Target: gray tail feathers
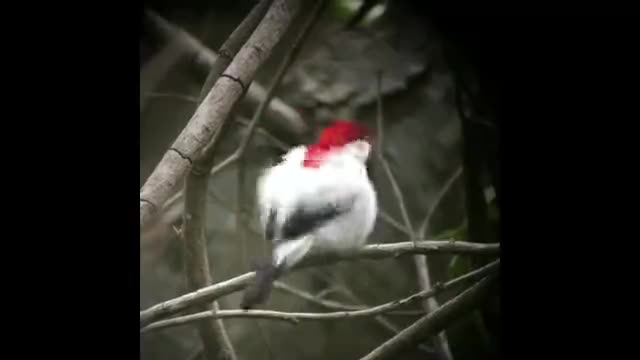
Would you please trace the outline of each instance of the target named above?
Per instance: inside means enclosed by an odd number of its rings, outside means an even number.
[[[282,268],[275,266],[270,258],[265,258],[254,261],[253,268],[256,273],[256,276],[253,282],[249,284],[245,290],[241,304],[242,309],[247,310],[265,302],[268,298],[271,292],[273,286],[273,282],[280,276]]]

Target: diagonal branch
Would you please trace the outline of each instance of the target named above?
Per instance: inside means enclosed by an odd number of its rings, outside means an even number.
[[[492,281],[495,279],[495,275],[489,275],[440,307],[417,321],[413,324],[365,356],[360,360],[374,360],[395,358],[400,351],[414,345],[427,338],[441,332],[452,322],[458,319],[474,309],[486,294]]]
[[[198,103],[198,99],[194,97],[188,95],[184,95],[176,93],[160,92],[149,92],[144,95],[148,98],[167,98],[180,100],[193,103]]]
[[[185,189],[185,237],[187,246],[195,251],[187,252],[192,255],[196,253],[195,258],[199,259],[191,271],[189,279],[197,279],[198,283],[190,281],[192,291],[210,284],[209,267],[197,266],[207,262],[207,249],[202,219],[206,209],[206,197],[208,185],[209,174],[213,165],[216,144],[223,129],[219,128],[212,140],[204,149],[201,157],[195,162],[187,179],[187,185]],[[302,46],[303,41],[317,18],[324,0],[319,0],[311,14],[307,18],[302,31],[296,38],[280,66],[267,91],[266,96],[254,114],[247,131],[234,155],[234,160],[240,160],[250,141],[258,122],[262,117],[283,76]],[[266,11],[266,7],[270,1],[262,0],[223,45],[220,52],[223,56],[219,57],[213,67],[202,90],[200,99],[205,98],[214,82],[221,77],[224,70],[230,62],[232,57],[249,35],[261,15]],[[204,352],[207,359],[211,359],[219,357],[214,355],[217,351],[218,344],[227,344],[226,351],[222,352],[223,358],[228,354],[235,358],[232,348],[220,319],[212,320],[199,323],[199,330],[204,346]],[[242,196],[241,185],[243,180],[239,179],[239,192],[238,201],[240,206]],[[241,211],[237,211],[238,231],[240,231]],[[215,302],[207,311],[219,311]],[[242,177],[243,172],[241,167],[238,175]]]
[[[212,281],[205,226],[207,214],[208,172],[213,165],[213,149],[208,146],[203,154],[197,156],[187,176],[184,190],[185,201],[183,225],[184,260],[188,291],[193,291],[210,285]],[[262,0],[253,9],[223,44],[220,51],[223,56],[218,57],[212,67],[208,79],[211,84],[204,84],[198,106],[212,88],[212,82],[220,77],[243,44],[249,37],[266,13],[270,0]],[[203,353],[206,360],[224,359],[235,360],[237,356],[221,319],[211,319],[199,323],[197,328],[203,347]],[[219,311],[219,305],[215,301],[210,304],[202,304],[196,311]],[[215,143],[219,137],[222,127],[213,136],[211,143]]]
[[[391,169],[383,154],[384,122],[382,107],[381,95],[380,95],[382,72],[379,72],[377,79],[377,125],[377,152],[378,159],[381,164],[390,183],[395,197],[398,203],[404,223],[405,228],[409,231],[410,240],[414,240],[414,234],[413,229],[404,200],[403,194]]]
[[[301,320],[325,320],[348,319],[359,317],[371,317],[386,313],[393,310],[421,299],[432,297],[454,287],[458,286],[464,282],[477,280],[485,277],[497,271],[500,265],[500,260],[498,259],[487,265],[469,272],[457,278],[436,286],[428,290],[424,290],[405,298],[393,301],[377,306],[365,309],[352,311],[343,311],[328,313],[298,313],[262,310],[226,310],[215,312],[208,311],[156,322],[141,329],[142,333],[160,329],[177,326],[212,318],[260,318],[280,320],[296,323]]]
[[[183,29],[171,23],[154,12],[150,10],[145,13],[155,28],[158,34],[168,42],[175,42],[187,55],[194,59],[195,65],[209,73],[219,57],[225,54],[221,51],[217,53],[207,47],[195,37]],[[292,135],[297,138],[305,135],[309,131],[308,126],[297,111],[279,98],[275,97],[270,103],[265,113],[266,118],[279,129]],[[266,91],[264,87],[258,83],[252,82],[245,97],[242,101],[254,109],[263,101],[266,96]]]
[[[200,95],[198,99],[198,103],[202,103],[213,86],[231,62],[242,46],[247,40],[258,24],[259,20],[263,18],[272,0],[260,0],[254,7],[246,18],[233,32],[220,48],[218,56],[209,71],[209,73],[201,89]]]
[[[183,52],[179,42],[177,39],[173,38],[168,40],[159,52],[140,69],[140,114],[144,111],[146,107],[148,99],[147,93],[155,88],[159,82],[163,79],[170,70],[183,56]]]
[[[361,249],[352,253],[310,256],[296,265],[294,269],[330,264],[342,261],[368,259],[382,259],[393,258],[405,255],[422,254],[470,254],[497,255],[500,249],[499,244],[479,244],[460,241],[419,241],[413,242],[374,244],[368,245]],[[188,293],[176,298],[162,302],[140,312],[140,323],[141,327],[159,319],[179,312],[194,306],[213,301],[221,297],[243,289],[255,278],[255,272],[249,272],[231,279]]]
[[[423,221],[418,230],[417,235],[419,237],[424,237],[430,224],[431,219],[436,211],[442,200],[462,173],[462,167],[459,167],[446,182],[433,201]],[[427,289],[431,287],[431,282],[427,264],[427,255],[414,256],[414,260],[418,274],[420,285],[422,289]],[[439,335],[439,347],[448,360],[453,358],[445,332],[441,332]],[[425,300],[424,307],[429,313],[435,311],[439,306],[437,299],[434,297]]]
[[[349,311],[362,310],[367,308],[366,306],[349,304],[336,301],[323,299],[318,296],[297,288],[291,285],[289,285],[280,281],[275,281],[274,286],[276,289],[302,299],[315,305],[328,309]],[[405,311],[399,310],[397,311],[391,311],[387,313],[387,315],[408,316],[424,315],[424,311],[413,311],[409,310]]]
[[[249,123],[246,135],[242,138],[236,151],[216,166],[211,171],[211,176],[216,174],[242,157],[252,137],[255,128],[262,117],[266,107],[274,94],[288,68],[294,61],[311,29],[317,20],[326,0],[318,0],[311,12],[308,16],[300,32],[294,41],[291,47],[285,56],[268,88],[265,99],[260,105]]]
[[[436,211],[442,200],[447,193],[448,193],[455,181],[459,179],[462,174],[463,170],[462,165],[456,169],[456,170],[447,180],[433,201],[424,219],[419,228],[418,233],[418,237],[422,237],[426,236],[427,230],[431,223],[431,219],[433,215]]]
[[[279,139],[275,136],[265,129],[261,127],[256,127],[255,131],[259,134],[267,139],[273,146],[277,147],[280,151],[285,151],[289,149],[289,146],[283,141]],[[250,121],[240,116],[234,117],[234,121],[248,128],[250,124]]]
[[[398,311],[393,311],[385,314],[381,314],[373,317],[372,319],[388,331],[395,335],[402,330],[387,317],[389,316],[402,311]],[[364,303],[352,290],[345,286],[341,290],[342,293],[355,303],[363,304]],[[424,347],[420,347],[420,350],[428,352],[430,351]],[[420,311],[419,314],[420,316],[424,315],[424,311]],[[413,313],[417,313],[414,310]]]
[[[379,217],[385,222],[396,229],[404,233],[408,236],[410,237],[411,235],[411,231],[401,224],[390,215],[388,213],[381,209],[379,209],[378,214]]]
[[[258,69],[268,57],[289,26],[300,7],[300,0],[275,0],[266,15],[247,42],[240,50],[226,70],[225,75],[220,77],[181,133],[163,157],[143,186],[140,193],[140,228],[144,228],[154,216],[156,212],[175,191],[191,166],[192,161],[197,157],[228,116],[232,108],[240,98],[246,87],[253,79]]]

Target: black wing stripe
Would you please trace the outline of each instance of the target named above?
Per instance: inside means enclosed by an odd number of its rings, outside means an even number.
[[[341,209],[332,205],[328,205],[321,208],[310,209],[303,207],[296,209],[288,218],[283,225],[282,230],[282,240],[288,240],[297,238],[305,234],[310,232],[328,222],[344,214],[348,210],[343,208]]]

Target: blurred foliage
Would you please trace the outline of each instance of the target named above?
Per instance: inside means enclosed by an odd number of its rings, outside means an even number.
[[[332,117],[346,117],[363,121],[375,130],[375,74],[383,70],[383,97],[385,121],[384,152],[401,187],[412,223],[418,226],[446,181],[465,160],[463,126],[455,104],[456,76],[443,54],[443,39],[426,18],[406,2],[388,2],[380,17],[347,31],[343,27],[361,2],[332,0],[324,16],[313,31],[299,57],[285,77],[277,95],[303,114],[305,120],[316,127]],[[260,235],[254,203],[255,181],[261,169],[276,160],[282,153],[261,136],[255,136],[244,157],[244,182],[238,183],[238,167],[232,165],[212,179],[209,187],[207,232],[213,281],[225,280],[247,271],[252,258],[269,251],[269,246]],[[229,319],[225,323],[240,359],[353,359],[363,356],[394,334],[371,318],[320,322],[303,322],[296,326],[265,320]],[[141,40],[141,72],[153,74],[149,92],[176,95],[150,98],[141,114],[140,163],[141,185],[192,115],[196,105],[184,97],[197,97],[206,75],[194,69],[190,59],[179,58],[165,71],[149,72],[160,56],[171,57],[171,49],[145,31]],[[312,293],[328,292],[325,298],[350,303],[355,295],[363,304],[374,305],[404,297],[418,290],[415,268],[410,256],[376,261],[365,260],[303,270],[287,276],[283,281]],[[176,221],[159,225],[141,238],[140,308],[181,295],[185,292],[181,248],[174,229],[180,225],[180,216],[168,216]],[[188,31],[212,49],[217,49],[250,9],[253,1],[245,0],[227,2],[162,0],[148,3],[159,14]],[[455,360],[488,359],[496,346],[496,330],[477,314],[454,324],[447,331]],[[431,219],[430,228],[436,239],[469,240],[468,217],[466,199],[466,180],[454,184]],[[186,359],[200,346],[193,327],[185,326],[141,337],[141,359]],[[429,256],[429,269],[434,281],[444,281],[471,268],[469,256]],[[402,219],[386,177],[376,160],[371,161],[370,172],[378,192],[381,207],[395,219]],[[297,298],[277,291],[265,307],[285,311],[326,311]],[[291,30],[276,48],[272,56],[258,72],[256,81],[267,84],[299,25],[293,24]],[[217,161],[221,161],[235,149],[245,128],[233,122],[218,149]],[[383,221],[378,221],[370,243],[407,241],[406,235]],[[493,230],[488,236],[489,241],[499,241],[499,208],[495,196],[488,201],[487,220]],[[222,309],[237,308],[241,294],[232,294],[219,300]],[[418,317],[387,317],[399,329],[412,324]],[[423,350],[411,349],[402,355],[402,359],[422,359],[428,356]],[[242,236],[238,236],[237,213],[239,191],[244,212],[240,222]],[[491,177],[484,173],[483,186],[493,186]],[[170,211],[178,215],[182,206],[179,201]],[[247,118],[251,113],[240,107],[237,112]],[[481,146],[472,150],[481,153],[487,151]],[[419,309],[420,304],[412,304],[410,309]],[[437,299],[442,302],[453,294]]]
[[[329,2],[328,11],[337,21],[344,22],[348,21],[356,12],[358,8],[364,1],[344,0],[331,0]]]

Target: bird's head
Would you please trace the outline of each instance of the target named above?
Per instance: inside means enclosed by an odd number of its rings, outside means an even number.
[[[328,126],[323,129],[315,143],[308,146],[305,155],[303,166],[313,168],[319,167],[328,155],[335,152],[345,152],[353,156],[364,164],[368,159],[371,149],[371,140],[369,130],[362,124],[352,121],[338,119],[330,122]]]

